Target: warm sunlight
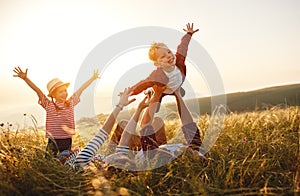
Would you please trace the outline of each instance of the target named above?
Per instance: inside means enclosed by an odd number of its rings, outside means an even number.
[[[299,139],[300,127],[300,55],[300,0],[153,0],[149,1],[131,0],[0,0],[0,195],[300,195]],[[155,48],[153,54],[156,58],[149,60],[148,50],[153,42],[163,42],[168,48]],[[156,92],[146,92],[151,85]],[[153,86],[158,83],[166,89]],[[149,104],[146,95],[152,96]]]
[[[286,3],[272,2],[272,7],[267,3],[252,2],[244,1],[240,3],[230,1],[217,7],[214,3],[194,1],[188,4],[180,1],[176,2],[177,6],[170,10],[169,14],[164,14],[164,5],[158,8],[155,3],[140,3],[134,0],[131,4],[116,0],[107,2],[103,1],[63,1],[59,2],[47,1],[31,1],[15,3],[10,1],[1,1],[0,16],[1,42],[0,51],[2,55],[0,60],[1,70],[0,74],[2,87],[7,93],[1,95],[2,108],[4,112],[15,105],[34,105],[37,101],[35,93],[16,78],[11,78],[13,66],[20,66],[24,69],[29,68],[28,75],[46,94],[46,84],[52,78],[57,77],[64,81],[70,82],[69,93],[73,93],[78,72],[87,55],[100,43],[111,36],[128,29],[145,26],[161,26],[181,31],[187,21],[193,22],[201,30],[192,38],[204,47],[215,63],[222,77],[226,92],[244,91],[250,89],[281,84],[297,83],[299,70],[299,59],[296,51],[299,51],[299,33],[297,3],[290,1]],[[139,49],[113,60],[110,65],[93,65],[97,66],[108,66],[104,71],[102,78],[98,80],[94,100],[100,97],[111,97],[118,80],[134,66],[143,63],[148,63],[147,49]],[[210,95],[209,90],[205,80],[192,65],[190,66],[187,80],[193,87],[197,96]],[[110,107],[100,106],[101,102],[96,102],[97,111],[108,111]],[[173,1],[166,1],[163,5],[173,4]],[[190,13],[181,15],[182,9]],[[89,78],[93,70],[84,77]],[[8,91],[12,88],[18,91]],[[217,14],[210,10],[215,10]],[[22,100],[17,99],[22,96]]]

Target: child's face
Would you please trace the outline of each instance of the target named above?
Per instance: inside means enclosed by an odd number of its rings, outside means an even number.
[[[67,87],[65,85],[58,87],[53,93],[53,98],[55,98],[57,102],[64,102],[67,98],[68,94],[67,91]]]
[[[171,50],[168,48],[162,47],[157,50],[157,59],[156,63],[161,66],[174,66],[175,64],[175,56]]]

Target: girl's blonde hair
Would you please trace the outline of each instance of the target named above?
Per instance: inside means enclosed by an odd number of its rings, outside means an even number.
[[[153,43],[152,43],[148,52],[149,59],[155,62],[156,60],[157,62],[157,50],[160,48],[167,48],[167,45],[163,43],[159,42],[155,42]]]

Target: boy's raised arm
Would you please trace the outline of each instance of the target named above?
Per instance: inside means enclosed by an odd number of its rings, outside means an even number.
[[[181,41],[177,48],[176,55],[175,53],[176,59],[176,65],[185,76],[186,74],[185,59],[186,59],[188,48],[188,46],[190,42],[191,38],[193,34],[199,31],[199,29],[194,30],[194,26],[192,22],[192,24],[188,23],[186,26],[186,29],[182,29],[187,33],[181,38]]]
[[[83,91],[95,80],[99,78],[100,78],[98,71],[99,70],[94,70],[93,76],[88,80],[76,91],[76,95],[79,97],[80,97]]]
[[[24,73],[20,67],[15,67],[13,71],[17,74],[13,75],[13,77],[18,77],[24,80],[37,94],[40,100],[41,100],[43,96],[43,92],[27,77],[27,73],[28,69],[27,68],[25,72]]]
[[[186,25],[186,29],[182,29],[187,33],[189,33],[193,35],[194,33],[199,31],[199,29],[195,29],[194,31],[193,27],[194,29],[194,25],[192,22],[191,24],[189,23],[187,24]]]

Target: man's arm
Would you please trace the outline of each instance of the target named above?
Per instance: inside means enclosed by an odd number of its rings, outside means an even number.
[[[134,101],[136,100],[134,99],[130,99],[129,101],[129,98],[131,95],[130,91],[127,87],[121,94],[120,92],[120,97],[119,104],[115,107],[113,111],[109,116],[105,122],[102,129],[106,131],[108,134],[110,133],[115,122],[116,118],[120,112],[123,108],[124,107],[128,105]]]
[[[121,136],[121,138],[119,142],[119,146],[128,146],[132,135],[135,134],[136,130],[137,123],[139,119],[140,115],[144,108],[148,106],[149,105],[147,101],[147,95],[140,103],[137,108],[137,109],[129,121],[124,130]]]

